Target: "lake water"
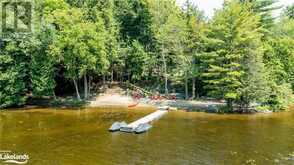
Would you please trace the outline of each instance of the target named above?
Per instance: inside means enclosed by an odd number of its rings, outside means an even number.
[[[9,150],[16,153],[25,153],[29,155],[30,159],[28,164],[39,165],[137,165],[145,164],[148,165],[154,164],[163,165],[222,164],[226,165],[249,164],[294,164],[294,113],[292,112],[263,115],[224,115],[190,112],[170,112],[158,121],[153,123],[153,128],[147,133],[139,135],[123,133],[109,133],[108,129],[114,121],[125,121],[130,122],[152,112],[152,110],[100,110],[96,109],[78,110],[39,109],[24,111],[10,111],[0,112],[0,150]]]

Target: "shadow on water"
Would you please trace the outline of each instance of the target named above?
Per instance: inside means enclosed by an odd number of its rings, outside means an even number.
[[[153,124],[153,128],[145,134],[137,135],[117,132],[112,134],[107,131],[110,125],[115,121],[125,121],[130,122],[135,120],[152,112],[152,110],[140,110],[88,109],[75,111],[69,110],[36,109],[27,111],[12,111],[0,112],[0,150],[10,150],[14,152],[27,153],[30,157],[29,164],[56,165],[78,165],[86,164],[95,165],[101,164],[105,165],[128,164],[162,164],[166,165],[177,164],[294,164],[292,155],[294,151],[294,112],[261,115],[222,115],[202,113],[171,112],[158,121]]]

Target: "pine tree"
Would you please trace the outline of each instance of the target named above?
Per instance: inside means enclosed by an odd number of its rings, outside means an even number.
[[[185,85],[186,91],[186,99],[188,96],[188,83],[189,79],[192,79],[192,89],[191,87],[192,98],[196,98],[196,90],[199,97],[200,89],[196,89],[196,86],[201,86],[196,84],[200,83],[202,81],[200,76],[203,70],[202,62],[201,59],[201,55],[204,50],[204,44],[206,27],[205,18],[203,12],[201,11],[188,0],[187,0],[183,9],[184,18],[186,21],[186,35],[185,48],[184,52],[188,60],[181,60],[185,63],[183,64],[187,67],[183,67],[181,68],[186,68],[185,81],[186,81]]]
[[[158,51],[158,56],[157,60],[158,60],[157,66],[158,64],[160,69],[160,74],[164,79],[164,87],[165,95],[169,93],[168,87],[168,83],[171,79],[173,69],[177,64],[183,55],[185,36],[185,28],[186,28],[184,19],[182,19],[182,15],[181,11],[179,7],[175,5],[175,1],[159,0],[149,2],[151,13],[153,17],[152,31],[153,31],[156,42],[156,47]]]
[[[266,30],[268,30],[274,26],[274,22],[275,18],[273,16],[273,11],[277,10],[281,8],[281,6],[276,6],[275,4],[279,1],[275,0],[240,0],[240,2],[247,3],[251,3],[251,8],[253,11],[254,12],[259,15],[261,19],[260,22],[260,26],[261,26]]]
[[[225,99],[230,110],[233,110],[233,104],[237,103],[241,106],[240,110],[246,110],[251,103],[255,101],[263,101],[264,97],[267,92],[266,75],[263,64],[262,57],[261,37],[260,28],[258,27],[259,21],[258,17],[250,11],[250,4],[245,4],[241,5],[238,3],[233,1],[226,5],[223,10],[217,12],[212,24],[211,25],[211,30],[210,37],[214,38],[213,44],[210,44],[208,55],[211,57],[207,62],[209,67],[204,75],[207,79],[206,82],[208,83],[207,88],[210,92],[210,95]]]
[[[294,4],[291,5],[286,7],[286,9],[284,11],[285,15],[291,19],[294,19]]]

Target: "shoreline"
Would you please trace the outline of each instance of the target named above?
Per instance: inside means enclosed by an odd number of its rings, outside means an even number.
[[[233,111],[229,111],[224,100],[219,100],[208,98],[193,100],[175,99],[173,100],[162,97],[158,97],[157,99],[150,98],[146,96],[144,97],[140,97],[137,99],[129,96],[133,94],[128,88],[122,87],[116,84],[115,84],[110,87],[108,87],[101,91],[97,91],[92,94],[87,100],[79,100],[73,95],[63,96],[55,98],[51,97],[30,97],[27,102],[24,106],[12,107],[3,110],[16,110],[18,109],[23,110],[30,109],[47,108],[68,109],[77,110],[89,108],[123,109],[156,109],[159,107],[167,106],[174,110],[182,110],[188,112],[202,112],[220,114],[261,114],[259,113],[267,114],[277,112],[288,111],[291,106],[286,110],[277,111],[271,110],[262,106],[254,105],[247,111],[239,111],[237,106]]]
[[[128,108],[128,107],[124,105],[120,105],[116,104],[117,105],[111,104],[107,104],[109,105],[104,105],[93,107],[88,106],[86,105],[78,107],[58,106],[53,106],[47,105],[49,106],[31,105],[26,105],[23,107],[19,107],[3,109],[0,109],[0,113],[3,112],[12,112],[25,111],[29,111],[47,109],[55,109],[58,111],[64,111],[62,110],[71,111],[79,111],[95,109],[94,110],[100,109],[109,110],[123,110],[128,111],[132,110],[136,111],[147,110],[156,110],[158,106],[149,104],[140,104],[137,106],[132,108]],[[282,113],[286,113],[291,111],[291,107],[294,107],[290,105],[288,110],[280,111],[262,111],[249,113],[225,112],[210,112],[206,110],[200,109],[189,110],[185,109],[179,109],[176,107],[170,107],[173,109],[172,111],[188,113],[202,113],[220,115],[238,115],[242,116],[251,115],[255,116],[256,115],[263,115],[261,114],[268,115],[272,115]]]
[[[235,111],[231,112],[226,110],[226,104],[223,100],[205,99],[191,100],[177,99],[173,100],[165,99],[153,99],[145,97],[137,99],[135,99],[128,94],[127,90],[124,89],[117,86],[110,88],[101,93],[97,93],[93,95],[87,100],[78,100],[75,96],[57,97],[56,99],[49,97],[29,98],[27,104],[21,107],[12,107],[3,110],[24,110],[33,109],[48,108],[67,109],[78,110],[90,108],[121,109],[157,109],[157,107],[167,106],[174,110],[180,110],[188,112],[200,112],[220,114],[258,114],[262,113],[265,114],[274,113],[274,111],[266,110],[259,110],[255,109],[248,113],[244,112],[239,112]]]
[[[21,107],[13,107],[5,109],[1,109],[0,111],[16,111],[47,108],[66,109],[66,110],[70,109],[74,111],[79,110],[96,108],[101,109],[121,109],[130,110],[145,109],[149,109],[154,110],[161,106],[170,106],[173,110],[189,112],[200,112],[218,114],[238,114],[243,115],[253,114],[251,115],[258,114],[266,114],[277,113],[272,111],[260,111],[249,113],[220,112],[219,109],[220,107],[225,106],[225,103],[215,100],[190,100],[192,101],[186,100],[153,100],[145,98],[138,100],[133,100],[131,97],[122,95],[103,95],[98,98],[87,101],[79,101],[73,97],[67,98],[58,98],[57,100],[49,99],[44,100],[40,103],[38,98],[36,101],[41,104],[34,104],[32,102]],[[139,104],[134,107],[128,107],[128,105],[136,103],[136,102]],[[282,110],[277,112],[283,112]]]

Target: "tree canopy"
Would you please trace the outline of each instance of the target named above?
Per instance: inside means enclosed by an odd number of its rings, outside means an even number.
[[[108,81],[116,81],[129,82],[168,95],[172,92],[183,93],[186,99],[211,98],[225,100],[229,111],[247,112],[252,104],[256,104],[275,110],[285,109],[291,102],[294,85],[294,31],[293,4],[285,8],[280,16],[276,18],[272,15],[273,11],[280,9],[275,0],[236,0],[226,1],[221,9],[217,10],[213,19],[206,18],[203,12],[189,0],[182,6],[178,6],[175,0],[87,0],[83,1],[71,0],[45,0],[41,2],[35,1],[35,13],[41,23],[31,35],[20,36],[16,35],[9,38],[1,38],[0,49],[0,108],[22,105],[26,103],[27,98],[45,96],[54,97],[61,94],[57,91],[66,91],[76,95],[78,99],[86,99],[90,96],[93,85]]]

